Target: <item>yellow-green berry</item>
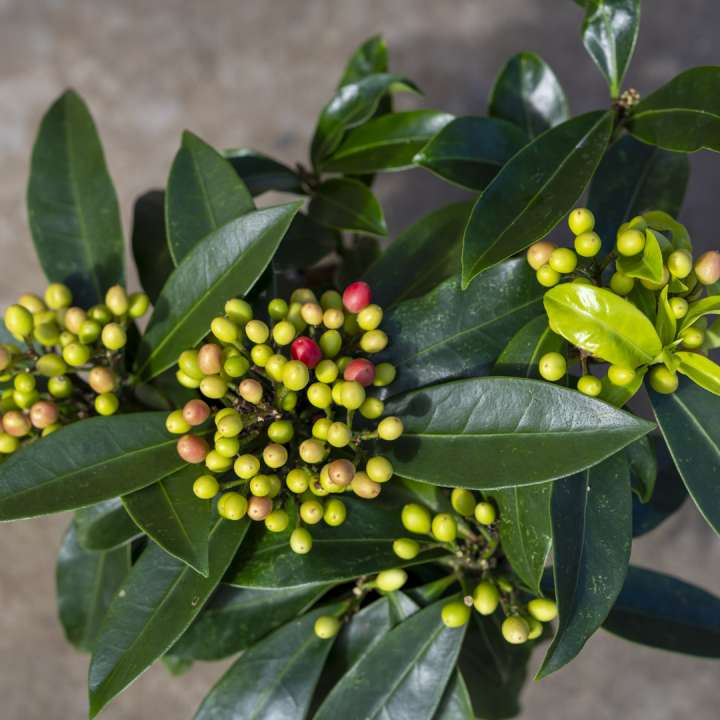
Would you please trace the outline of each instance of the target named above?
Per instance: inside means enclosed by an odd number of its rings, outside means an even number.
[[[590,258],[596,256],[602,248],[602,242],[598,234],[592,231],[590,232],[582,233],[575,238],[574,244],[575,250],[579,256]]]
[[[568,226],[573,234],[578,235],[592,231],[595,225],[595,219],[593,214],[588,208],[576,208],[568,214]]]
[[[441,618],[444,625],[449,628],[458,628],[466,625],[470,618],[471,611],[469,607],[460,601],[453,601],[444,605],[441,611]]]
[[[115,414],[119,407],[119,401],[116,395],[109,393],[104,393],[97,396],[94,403],[95,408],[98,413],[103,416],[109,416]]]
[[[564,377],[567,371],[567,364],[564,356],[556,351],[544,354],[540,359],[539,364],[539,374],[546,380],[553,382],[557,381]]]
[[[578,391],[588,396],[593,397],[599,396],[602,390],[602,383],[600,379],[590,374],[582,376],[578,379],[577,388]]]
[[[466,517],[472,516],[476,506],[476,502],[472,492],[463,488],[453,488],[451,495],[451,504],[454,510],[460,514]]]
[[[497,608],[500,600],[500,594],[496,585],[488,581],[481,581],[475,588],[473,592],[473,604],[475,608],[481,615],[486,616],[492,615]]]
[[[332,498],[327,501],[323,517],[324,520],[327,525],[334,527],[341,525],[346,520],[347,511],[343,502],[336,498]]]
[[[544,623],[552,621],[556,618],[558,613],[556,603],[550,599],[542,598],[534,598],[528,602],[528,613],[537,620]]]
[[[424,507],[415,503],[409,503],[402,508],[401,515],[401,522],[407,531],[417,534],[429,534],[431,530],[431,516],[428,510]]]
[[[577,265],[577,256],[575,252],[568,248],[556,248],[552,253],[549,259],[548,263],[552,269],[556,271],[557,273],[566,274],[573,272]]]
[[[454,542],[457,535],[457,524],[453,515],[446,513],[439,513],[433,518],[431,526],[431,532],[436,539],[441,542]]]
[[[477,522],[483,525],[490,525],[494,523],[497,517],[497,512],[493,504],[485,501],[477,503],[474,509],[474,515]]]
[[[522,618],[518,616],[512,616],[505,619],[502,625],[501,630],[503,636],[506,641],[511,644],[522,644],[527,641],[529,632],[529,627],[527,622]]]
[[[560,273],[553,269],[549,264],[545,264],[536,271],[536,280],[541,286],[549,288],[557,285],[561,278]]]
[[[219,491],[219,484],[215,477],[206,473],[196,479],[193,484],[193,491],[196,496],[201,499],[211,499],[216,496]]]
[[[627,229],[618,233],[616,243],[616,247],[619,254],[625,256],[634,256],[643,251],[646,240],[644,232],[637,229]]]
[[[610,287],[617,295],[624,296],[628,295],[632,290],[635,284],[635,280],[632,278],[618,271],[612,275],[610,282]]]
[[[377,428],[378,436],[382,439],[388,441],[393,441],[397,439],[402,435],[404,428],[402,421],[397,416],[389,416],[380,421]]]
[[[406,583],[408,577],[406,571],[400,568],[395,568],[382,571],[377,575],[376,584],[379,590],[388,593],[398,590]]]
[[[341,627],[341,623],[337,618],[330,616],[321,616],[315,621],[314,628],[314,632],[317,637],[321,639],[330,639],[337,635]]]
[[[307,529],[303,528],[296,528],[292,533],[290,537],[290,549],[297,554],[301,554],[301,555],[309,553],[312,548],[312,537]]]
[[[671,394],[677,390],[679,383],[677,374],[669,370],[663,365],[656,365],[650,369],[649,376],[649,383],[653,390],[661,394]]]
[[[607,375],[610,382],[617,386],[628,386],[635,378],[636,374],[634,369],[624,366],[612,364],[608,369]]]
[[[126,346],[127,338],[125,330],[118,323],[109,323],[103,327],[101,335],[101,340],[104,346],[111,351],[116,351]]]
[[[222,517],[229,520],[236,521],[244,517],[248,509],[248,501],[244,496],[237,492],[232,491],[224,494],[220,497],[217,506],[218,514]]]
[[[412,560],[420,553],[420,546],[418,542],[409,538],[398,538],[393,543],[393,552],[399,557],[404,560]]]

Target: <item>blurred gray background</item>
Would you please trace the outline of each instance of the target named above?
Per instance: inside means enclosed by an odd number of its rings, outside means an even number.
[[[483,113],[494,75],[510,55],[524,49],[538,52],[555,68],[576,113],[607,104],[605,85],[578,40],[582,11],[570,0],[394,0],[390,2],[346,0],[206,0],[202,2],[175,0],[0,0],[0,305],[6,305],[24,290],[41,290],[43,281],[29,241],[24,200],[31,144],[43,111],[64,88],[74,86],[88,101],[100,130],[128,229],[133,198],[146,189],[163,185],[182,130],[188,127],[217,147],[249,145],[292,163],[304,159],[315,116],[331,94],[349,51],[371,34],[383,32],[390,46],[392,70],[412,77],[426,92],[425,105],[458,114]],[[68,515],[0,526],[0,719],[5,720],[78,720],[86,716],[86,660],[65,644],[54,606],[54,559]],[[705,720],[717,717],[719,666],[715,663],[651,650],[598,633],[572,665],[540,683],[531,683],[525,693],[523,718],[535,720],[668,720],[684,716]],[[688,66],[720,63],[720,51],[713,47],[720,17],[718,0],[645,0],[640,42],[626,84],[646,93]],[[687,506],[669,522],[636,544],[632,561],[676,574],[720,594],[720,543],[693,508]],[[103,713],[108,720],[182,720],[189,717],[224,665],[198,665],[181,680],[171,679],[161,665],[152,669]],[[393,236],[407,223],[453,196],[453,191],[421,171],[382,177],[377,185]],[[702,245],[715,246],[718,161],[707,152],[692,157],[694,169],[683,218]]]

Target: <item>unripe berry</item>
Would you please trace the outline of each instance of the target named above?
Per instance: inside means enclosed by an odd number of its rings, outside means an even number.
[[[344,523],[347,513],[344,503],[336,498],[332,498],[326,504],[323,518],[326,524],[332,527],[337,527]]]
[[[9,350],[2,346],[0,346],[0,372],[4,372],[12,363],[12,356]],[[37,363],[38,369],[42,374],[47,374],[40,371],[40,361],[44,358],[40,358]],[[45,357],[57,357],[53,355],[48,356],[42,356]]]
[[[215,318],[211,321],[210,328],[212,333],[220,342],[227,343],[232,343],[236,341],[239,335],[239,331],[238,327],[233,321],[221,316]]]
[[[618,365],[610,365],[607,375],[610,382],[615,385],[620,386],[625,386],[629,384],[634,380],[636,373],[632,368]]]
[[[393,441],[397,439],[402,435],[404,428],[402,421],[397,417],[393,416],[389,416],[380,421],[377,428],[378,436],[382,439],[388,441]]]
[[[29,409],[39,398],[39,394],[37,390],[33,390],[29,392],[14,390],[12,393],[12,399],[16,406],[24,410]]]
[[[88,380],[88,384],[96,393],[101,394],[111,392],[116,388],[116,377],[114,372],[109,368],[100,366],[96,366],[89,371]],[[209,407],[208,412],[209,415]]]
[[[227,358],[223,364],[222,371],[231,378],[237,378],[246,374],[250,368],[250,364],[246,357],[239,355],[235,355]]]
[[[373,383],[374,387],[384,387],[390,384],[395,380],[396,374],[396,369],[392,364],[384,362],[379,364],[375,368],[375,377]]]
[[[198,464],[204,461],[209,451],[208,443],[202,438],[188,434],[180,438],[177,443],[177,451],[180,457],[186,462],[193,464]]]
[[[534,598],[528,602],[528,613],[537,620],[544,623],[550,622],[556,618],[558,613],[556,603],[550,599],[542,598]]]
[[[293,552],[303,555],[309,553],[312,547],[312,537],[307,529],[303,528],[296,528],[292,533],[290,537],[290,547]]]
[[[312,383],[307,390],[307,397],[309,402],[315,407],[322,409],[328,408],[332,403],[332,395],[331,388],[327,385],[323,383]]]
[[[302,363],[308,368],[315,368],[322,359],[323,352],[320,346],[313,340],[306,336],[300,336],[293,341],[291,347],[291,355],[294,361]]]
[[[492,583],[488,581],[481,581],[475,588],[473,592],[473,604],[478,613],[484,616],[492,615],[496,610],[500,600],[500,594],[496,586]]]
[[[302,362],[297,360],[293,360],[286,363],[283,368],[283,383],[286,388],[293,391],[299,391],[306,387],[309,381],[309,376],[308,367]]]
[[[474,496],[469,490],[462,488],[453,488],[451,495],[451,504],[454,510],[460,514],[466,517],[472,516],[476,504]]]
[[[671,394],[677,390],[679,382],[676,373],[670,371],[663,365],[656,365],[650,369],[649,378],[649,382],[652,389],[661,394]]]
[[[308,288],[297,288],[291,292],[291,303],[300,303],[301,305],[305,303],[316,303],[317,299],[313,291]]]
[[[270,333],[268,326],[263,322],[259,320],[250,320],[245,326],[245,334],[250,341],[256,344],[263,344],[268,340]]]
[[[243,429],[244,425],[242,418],[237,412],[233,411],[220,417],[219,416],[219,412],[215,420],[218,433],[221,437],[228,438],[234,438],[238,436]]]
[[[325,418],[319,418],[313,425],[312,429],[312,433],[313,437],[322,440],[327,440],[327,433],[329,428],[332,423],[331,419]]]
[[[82,309],[78,307],[72,307],[67,309],[64,316],[63,321],[65,328],[72,333],[77,334],[79,331],[82,324],[87,318],[86,312]]]
[[[496,521],[497,513],[494,505],[486,501],[482,501],[477,504],[474,509],[474,515],[477,522],[483,525],[491,525]]]
[[[289,524],[289,517],[287,512],[282,509],[278,509],[271,512],[265,519],[265,527],[271,532],[277,533],[285,531]]]
[[[318,500],[307,500],[300,505],[299,512],[301,518],[306,524],[313,525],[318,523],[323,519],[324,511],[323,505]]]
[[[287,462],[288,454],[286,449],[284,446],[277,443],[271,443],[266,446],[263,451],[263,460],[268,467],[275,469],[283,466]]]
[[[286,320],[282,320],[273,327],[272,334],[274,342],[280,346],[284,346],[290,344],[293,340],[295,338],[296,332],[294,325],[290,322]]]
[[[102,332],[102,326],[96,320],[88,319],[81,324],[78,334],[78,338],[82,344],[94,344]]]
[[[45,311],[47,308],[43,300],[38,296],[32,293],[23,293],[18,299],[18,304],[26,309],[33,314]]]
[[[223,457],[231,460],[235,458],[239,450],[240,442],[237,437],[223,437],[215,436],[214,451]]]
[[[292,302],[289,307],[288,313],[286,319],[293,324],[297,333],[301,333],[306,329],[307,325],[302,318],[301,311],[302,307],[301,303],[296,302]]]
[[[28,393],[33,391],[36,387],[36,382],[35,377],[28,372],[22,372],[15,377],[13,383],[15,389],[21,392]]]
[[[184,434],[190,431],[191,427],[185,420],[181,410],[176,410],[169,414],[166,420],[166,429],[173,434]]]
[[[365,387],[372,385],[375,379],[375,366],[369,360],[362,358],[357,358],[350,361],[345,368],[343,374],[344,380],[349,381],[354,381]]]
[[[70,290],[66,285],[59,283],[52,283],[47,288],[45,292],[45,302],[50,309],[57,310],[69,307],[72,301],[72,294]]]
[[[538,638],[542,635],[543,627],[541,623],[533,617],[529,616],[525,616],[524,618],[529,627],[528,640],[533,640]]]
[[[331,481],[336,485],[343,487],[348,486],[352,481],[355,475],[355,467],[348,459],[337,459],[328,465],[328,475]]]
[[[300,314],[302,318],[308,325],[315,326],[319,326],[323,321],[323,309],[318,303],[306,303],[301,306]]]
[[[282,320],[287,316],[289,307],[286,301],[281,298],[273,298],[268,304],[268,315],[274,320]]]
[[[248,516],[253,520],[258,522],[264,520],[272,511],[272,502],[270,498],[266,496],[256,496],[254,495],[249,498],[247,512]]]
[[[63,348],[62,356],[64,361],[71,367],[79,367],[87,363],[90,358],[90,350],[87,346],[77,343],[71,343]]]
[[[705,337],[704,331],[697,327],[692,326],[685,329],[681,332],[679,337],[682,339],[682,347],[688,349],[694,350],[700,348],[703,344]]]
[[[687,277],[693,269],[692,256],[687,250],[680,249],[672,252],[668,257],[666,262],[669,272],[675,277],[682,279]]]
[[[263,394],[263,389],[261,384],[257,381],[253,379],[245,379],[239,384],[238,392],[243,399],[252,404],[258,404],[262,400]]]
[[[19,440],[16,438],[4,432],[0,431],[0,455],[10,455],[17,451],[19,447]]]
[[[206,500],[215,497],[219,491],[219,484],[215,477],[206,473],[196,479],[193,484],[193,492],[197,498]]]
[[[108,349],[112,351],[116,351],[126,346],[127,338],[125,330],[118,323],[109,323],[102,328],[101,340],[103,345]]]
[[[200,348],[197,353],[197,365],[201,375],[198,379],[202,379],[202,375],[216,375],[220,373],[223,365],[223,359],[222,348],[217,343],[207,343]],[[185,357],[189,366],[187,370],[184,365],[180,365],[182,370],[193,377],[195,377],[194,368],[190,358]],[[182,358],[185,354],[183,352]]]
[[[445,626],[449,628],[457,628],[465,626],[470,619],[471,609],[461,601],[454,601],[444,605],[441,611],[441,619]]]
[[[33,320],[31,312],[21,305],[10,305],[6,310],[4,316],[4,322],[6,327],[11,334],[19,339],[25,338],[31,334],[33,329]]]
[[[72,393],[72,383],[68,377],[64,376],[58,376],[56,377],[52,377],[48,382],[48,390],[53,397],[61,399],[69,397]]]
[[[129,305],[127,293],[124,288],[118,285],[115,285],[106,291],[105,302],[106,305],[115,316],[124,316],[128,311]]]
[[[15,410],[11,410],[2,415],[2,428],[4,432],[13,437],[18,438],[23,437],[31,432],[31,421],[22,412]]]
[[[635,280],[632,278],[618,271],[613,274],[610,281],[610,287],[617,295],[624,296],[628,295],[632,290],[635,284]]]
[[[378,328],[382,321],[383,317],[383,311],[381,307],[372,303],[358,313],[357,318],[357,323],[360,329],[368,331]]]
[[[294,428],[292,422],[285,420],[277,420],[272,422],[268,428],[268,438],[275,443],[279,443],[284,444],[290,442],[294,435]]]
[[[536,271],[536,280],[541,286],[549,288],[557,285],[561,278],[560,274],[548,264],[545,264]]]
[[[670,307],[673,314],[676,319],[680,319],[684,318],[687,314],[689,306],[687,301],[683,298],[679,297],[674,297],[669,300]]]
[[[595,225],[595,219],[593,214],[588,208],[576,208],[568,214],[568,226],[573,234],[578,235],[592,231]]]
[[[346,424],[341,422],[334,422],[328,429],[328,443],[334,447],[339,448],[347,446],[350,442],[351,436],[350,430]]]
[[[418,542],[409,538],[398,538],[393,543],[393,550],[396,555],[402,559],[407,560],[412,560],[420,553],[420,546]]]
[[[244,454],[237,458],[234,464],[234,472],[240,479],[248,480],[254,477],[260,470],[260,461],[256,456],[249,454]]]
[[[244,496],[237,492],[231,491],[222,495],[218,501],[217,508],[218,514],[222,517],[228,520],[235,521],[242,519],[248,511],[248,501]]]
[[[338,354],[342,346],[342,337],[337,330],[328,330],[321,335],[319,342],[319,344],[323,354],[328,358],[333,358]]]
[[[699,257],[695,264],[695,273],[699,282],[704,285],[710,285],[720,281],[720,252],[716,251],[708,251]]]
[[[366,472],[360,471],[355,474],[350,486],[351,490],[359,497],[366,499],[372,499],[378,496],[381,491],[381,485],[370,479]]]
[[[254,364],[260,367],[264,368],[269,360],[274,355],[272,347],[266,344],[259,344],[252,347],[251,352],[251,358]]]
[[[596,256],[602,248],[602,242],[598,234],[594,232],[586,232],[576,237],[574,243],[575,250],[579,256],[590,258]]]
[[[308,488],[310,475],[304,468],[295,468],[289,472],[285,479],[286,485],[291,492],[295,494],[303,494]]]
[[[376,582],[377,588],[381,591],[387,593],[393,592],[400,589],[406,582],[408,577],[406,571],[400,568],[392,568],[394,569],[383,570],[377,575]]]
[[[271,484],[268,475],[260,474],[251,479],[249,486],[252,495],[258,497],[265,497],[270,495],[271,489]]]
[[[333,308],[342,309],[343,305],[340,293],[334,290],[328,290],[323,293],[320,299],[320,304],[323,309]]]
[[[432,520],[431,530],[434,537],[441,542],[452,542],[456,539],[457,533],[457,525],[454,517],[448,513],[439,513]]]
[[[353,381],[344,381],[341,387],[340,394],[342,405],[350,410],[355,410],[359,409],[365,400],[366,397],[364,388],[359,382]]]
[[[384,403],[377,398],[367,397],[359,409],[362,416],[367,419],[373,420],[379,418],[384,412]]]
[[[573,272],[577,265],[577,256],[574,251],[573,251],[568,248],[556,248],[552,253],[548,262],[551,268],[557,272],[563,274],[567,274]]]
[[[634,256],[643,251],[646,240],[644,232],[637,229],[627,229],[618,233],[616,243],[616,247],[619,254],[625,256]]]
[[[142,292],[130,293],[128,300],[128,314],[132,319],[137,319],[143,316],[148,310],[150,304],[150,300],[147,294]]]
[[[212,449],[208,453],[205,459],[205,466],[212,472],[221,473],[229,470],[232,465],[232,458],[225,456],[216,449]]]
[[[363,351],[371,354],[378,353],[385,349],[388,344],[388,338],[385,332],[379,329],[364,332],[360,340],[360,346]]]
[[[529,632],[529,627],[527,622],[522,618],[518,616],[512,616],[505,619],[501,628],[502,634],[505,640],[511,644],[522,644],[527,641]]]
[[[567,364],[564,356],[557,352],[550,352],[542,356],[539,362],[539,373],[544,379],[552,382],[556,382],[565,376],[567,369]]]
[[[587,374],[579,378],[577,384],[577,390],[582,393],[590,397],[595,397],[599,396],[602,390],[602,383],[600,379],[592,375]]]
[[[410,532],[417,534],[429,534],[431,530],[431,517],[429,511],[424,507],[415,503],[411,503],[406,505],[402,508],[401,517],[401,521],[404,527]]]
[[[345,319],[345,315],[341,309],[329,308],[323,313],[323,323],[325,327],[331,330],[337,330],[343,327]]]
[[[30,416],[31,424],[36,428],[43,429],[57,422],[59,414],[57,406],[53,402],[42,400],[33,404],[30,410]]]
[[[224,309],[225,315],[238,325],[243,325],[252,320],[253,316],[252,308],[249,303],[241,299],[235,298],[228,300],[225,304]]]
[[[329,639],[337,635],[341,627],[341,623],[337,618],[330,616],[320,616],[316,621],[314,625],[314,632],[317,637],[321,639]]]
[[[555,249],[555,245],[553,243],[546,241],[540,241],[530,246],[527,251],[526,258],[529,265],[536,271],[547,264],[552,253]]]
[[[655,282],[645,279],[640,280],[641,284],[647,289],[655,291],[660,290],[666,285],[667,285],[670,279],[670,274],[667,267],[663,266],[663,276],[661,282]]]
[[[298,451],[302,460],[307,463],[313,465],[322,461],[325,456],[325,449],[324,444],[315,439],[311,438],[303,441],[300,445]]]
[[[369,478],[375,482],[380,483],[386,482],[392,477],[394,470],[392,464],[388,459],[382,456],[375,456],[368,459],[365,470]]]
[[[218,375],[204,377],[199,386],[200,392],[205,396],[211,399],[220,399],[224,397],[228,389],[228,383]]]

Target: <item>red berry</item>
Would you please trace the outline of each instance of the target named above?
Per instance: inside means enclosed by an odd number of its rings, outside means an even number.
[[[347,286],[343,294],[343,304],[351,313],[357,313],[369,305],[371,301],[371,290],[368,284],[362,281],[356,281]]]
[[[309,368],[314,368],[322,360],[323,356],[322,350],[316,342],[307,336],[300,336],[294,340],[291,346],[291,354],[293,359],[301,362]]]
[[[193,399],[186,403],[182,411],[183,416],[186,422],[192,426],[197,426],[203,424],[208,418],[210,414],[210,408],[205,402],[199,399]]]
[[[208,443],[204,439],[191,435],[185,435],[178,440],[177,445],[177,451],[180,457],[185,461],[192,464],[198,464],[203,462],[209,451]]]
[[[355,381],[359,383],[364,387],[370,386],[373,382],[375,378],[375,367],[373,363],[366,359],[362,358],[352,359],[345,369],[343,377],[347,381]]]

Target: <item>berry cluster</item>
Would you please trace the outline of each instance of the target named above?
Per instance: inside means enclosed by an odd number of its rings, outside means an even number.
[[[354,282],[341,294],[330,289],[318,300],[310,289],[296,289],[288,302],[276,297],[267,306],[268,323],[255,317],[250,303],[238,298],[227,300],[224,315],[211,320],[211,336],[196,349],[186,350],[179,356],[177,378],[182,386],[198,389],[205,399],[195,398],[168,416],[167,430],[182,435],[177,444],[178,453],[187,463],[204,464],[207,471],[196,478],[193,488],[196,497],[207,501],[218,496],[217,511],[222,517],[237,521],[246,515],[276,533],[288,528],[291,511],[298,520],[290,538],[290,548],[301,555],[310,551],[313,539],[307,528],[321,521],[335,527],[345,522],[346,506],[336,495],[349,491],[362,498],[373,499],[393,474],[392,464],[383,456],[368,456],[362,441],[378,439],[395,441],[403,432],[402,420],[392,416],[381,419],[373,430],[369,424],[383,416],[384,402],[368,393],[372,387],[385,387],[395,379],[395,368],[387,363],[374,364],[367,356],[384,350],[389,340],[380,327],[384,311],[371,301],[371,290],[365,282]],[[212,447],[206,438],[208,420],[214,424]]]
[[[720,251],[707,251],[694,261],[686,229],[663,213],[648,213],[622,224],[617,231],[614,250],[600,262],[596,260],[602,248],[602,240],[594,230],[595,220],[593,213],[585,208],[575,208],[568,217],[568,225],[574,236],[574,248],[558,247],[547,241],[537,242],[527,250],[527,261],[536,272],[537,281],[545,287],[552,288],[563,280],[603,287],[646,312],[637,295],[638,291],[653,296],[650,305],[654,313],[663,299],[667,300],[670,310],[678,324],[677,334],[671,344],[672,348],[694,352],[704,352],[706,320],[700,316],[692,324],[681,323],[696,302],[702,298],[707,288],[720,280]],[[673,393],[679,385],[671,351],[650,367],[648,377],[651,387],[659,393]],[[633,270],[650,242],[663,255],[662,278],[659,282],[640,277]],[[539,362],[539,371],[542,377],[553,382],[561,380],[567,373],[567,360],[561,353],[551,352],[542,356]],[[594,398],[602,393],[602,379],[588,372],[588,361],[597,361],[603,358],[591,358],[581,351],[578,356],[584,372],[577,382],[577,390]],[[607,381],[613,386],[626,387],[639,380],[638,373],[644,373],[647,369],[610,364],[607,370]],[[673,232],[673,242],[663,235],[661,229]]]
[[[34,294],[24,294],[4,312],[5,327],[19,343],[0,345],[0,387],[4,387],[0,396],[0,459],[16,451],[22,442],[47,435],[61,426],[92,414],[111,415],[118,411],[119,401],[117,394],[121,378],[128,323],[145,314],[149,306],[149,298],[143,293],[128,294],[121,286],[114,286],[107,291],[104,303],[85,309],[72,305],[72,293],[64,284],[53,283],[45,290],[44,299]]]

